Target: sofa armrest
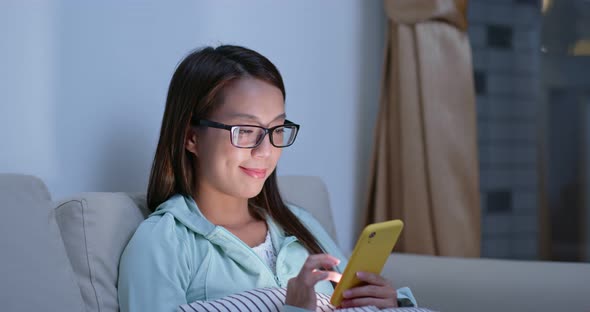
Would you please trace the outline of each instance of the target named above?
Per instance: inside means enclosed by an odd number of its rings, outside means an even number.
[[[394,253],[389,257],[382,274],[398,287],[406,286],[410,287],[420,306],[443,311],[559,311],[590,311],[590,301],[587,296],[590,292],[590,263],[574,263],[485,259],[440,257],[400,254]]]
[[[16,174],[0,174],[0,207],[2,215],[0,219],[0,311],[61,311],[65,312],[84,311],[84,307],[76,279],[68,260],[51,205],[51,197],[45,184],[38,178],[32,176]]]

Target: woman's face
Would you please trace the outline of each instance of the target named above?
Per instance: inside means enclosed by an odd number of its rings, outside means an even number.
[[[271,145],[268,133],[256,148],[238,148],[232,145],[230,139],[230,131],[222,129],[207,127],[200,127],[196,133],[195,142],[196,153],[199,164],[198,190],[214,190],[237,198],[251,198],[259,194],[265,181],[274,170],[281,155],[281,149]],[[276,87],[264,81],[253,78],[242,78],[229,85],[223,92],[221,106],[207,119],[228,125],[254,125],[268,128],[284,124],[285,120],[284,102],[282,92]]]

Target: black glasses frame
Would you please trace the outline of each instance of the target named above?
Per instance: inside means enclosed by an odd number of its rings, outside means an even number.
[[[202,126],[215,128],[228,130],[230,133],[230,141],[233,146],[239,148],[243,148],[250,149],[258,147],[263,141],[267,134],[269,135],[270,142],[274,147],[279,148],[284,148],[290,146],[294,143],[296,138],[299,131],[300,125],[292,122],[286,119],[284,124],[276,126],[270,128],[266,128],[261,126],[253,125],[228,125],[221,123],[204,119],[194,120],[193,124],[196,126]],[[234,144],[232,135],[234,127],[253,127],[258,128],[264,130],[264,133],[254,146],[245,147]],[[276,129],[281,128],[286,126],[295,127],[295,134],[293,134],[293,139],[291,143],[287,145],[275,145],[273,138],[273,133]]]

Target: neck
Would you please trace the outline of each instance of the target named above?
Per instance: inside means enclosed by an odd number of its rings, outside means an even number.
[[[196,195],[194,195],[194,199],[201,213],[213,224],[229,227],[239,226],[254,221],[254,217],[250,213],[248,207],[248,199],[244,198],[239,198],[226,194],[220,192],[209,186],[202,183],[199,187]]]

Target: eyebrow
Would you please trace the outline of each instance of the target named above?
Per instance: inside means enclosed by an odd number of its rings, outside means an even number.
[[[258,122],[260,124],[262,124],[261,120],[256,116],[248,114],[240,113],[233,113],[235,114],[230,114],[229,117],[233,119],[234,118],[240,118],[247,119]],[[286,113],[282,113],[276,117],[270,122],[272,122],[276,121],[280,119],[286,119]]]

